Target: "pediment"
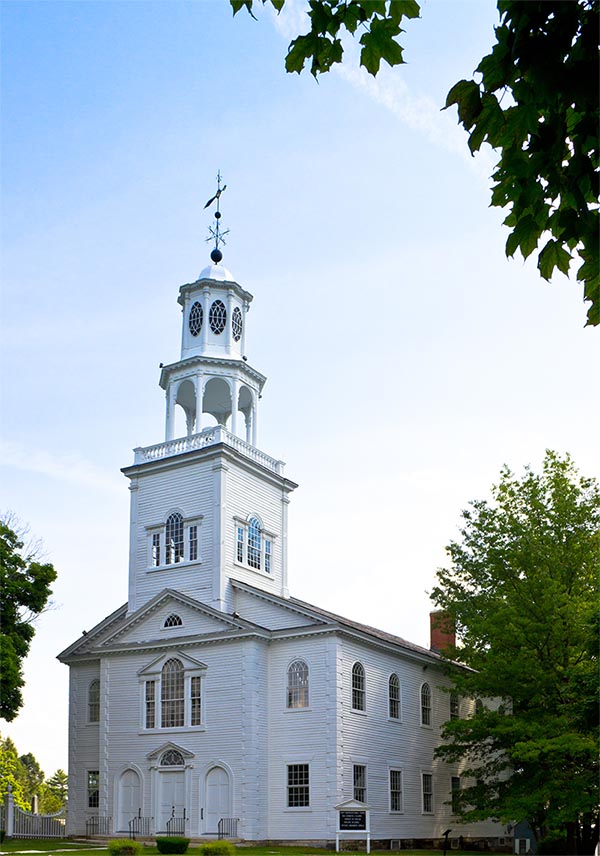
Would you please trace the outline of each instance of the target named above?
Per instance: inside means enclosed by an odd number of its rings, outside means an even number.
[[[246,628],[247,624],[218,611],[187,596],[169,589],[166,589],[130,616],[115,631],[103,640],[101,647],[108,648],[123,645],[133,645],[162,643],[191,636],[195,637],[229,632]]]
[[[309,610],[297,606],[286,599],[261,590],[236,580],[232,580],[232,585],[235,592],[235,602],[236,610],[246,619],[270,630],[282,630],[306,626],[323,625],[330,623],[322,617]]]
[[[178,752],[185,758],[191,758],[195,757],[194,753],[171,741],[167,741],[159,746],[159,747],[146,755],[147,759],[152,760],[160,758],[164,753],[170,750]]]
[[[148,678],[158,675],[161,671],[166,660],[176,658],[182,662],[184,670],[197,671],[202,671],[207,669],[207,665],[196,659],[184,653],[168,651],[155,658],[149,663],[137,672],[137,676]]]

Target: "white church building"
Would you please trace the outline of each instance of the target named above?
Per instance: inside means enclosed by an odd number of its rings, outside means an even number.
[[[123,469],[131,494],[128,600],[58,656],[70,669],[68,833],[139,834],[176,833],[198,838],[219,833],[250,841],[334,841],[339,818],[336,806],[351,800],[369,807],[372,842],[438,840],[451,827],[451,838],[486,839],[492,844],[508,844],[506,826],[491,822],[461,826],[452,811],[452,794],[461,787],[460,770],[433,757],[442,725],[448,718],[469,715],[471,703],[440,687],[449,685],[436,649],[427,649],[291,597],[288,586],[288,505],[297,485],[284,474],[284,464],[259,449],[257,429],[260,398],[266,378],[245,359],[247,318],[252,297],[220,262],[206,267],[197,280],[178,289],[183,321],[180,360],[161,369],[160,384],[166,395],[166,437],[163,443],[135,450],[134,462]],[[186,414],[187,436],[175,438],[175,412],[178,405]]]

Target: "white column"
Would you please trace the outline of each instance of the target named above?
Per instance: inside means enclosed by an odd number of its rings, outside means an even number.
[[[202,375],[197,375],[195,379],[196,406],[195,421],[195,433],[200,433],[202,430],[202,408],[203,400],[204,378]]]
[[[242,334],[240,342],[241,355],[245,355],[246,351],[245,349],[246,333],[246,322],[249,306],[249,302],[244,302],[243,306],[242,327]]]
[[[232,341],[232,323],[233,301],[233,293],[230,291],[228,291],[227,296],[227,312],[226,335],[226,346],[228,354],[231,353]]]
[[[175,417],[176,395],[177,388],[175,382],[170,381],[167,388],[166,397],[166,441],[174,440],[175,426]]]
[[[205,287],[202,294],[203,322],[201,332],[201,348],[204,353],[206,351],[207,337],[209,318],[209,305],[210,291],[209,287]]]
[[[230,429],[231,433],[235,435],[237,431],[238,398],[239,396],[239,379],[233,379],[231,383],[232,408],[231,413],[231,418]]]
[[[253,395],[252,418],[252,445],[257,448],[258,424],[258,396],[255,392]]]

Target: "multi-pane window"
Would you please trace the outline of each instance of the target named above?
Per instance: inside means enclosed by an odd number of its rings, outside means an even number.
[[[160,533],[153,533],[152,538],[152,566],[156,567],[160,566],[161,562],[160,537]]]
[[[421,687],[420,695],[421,707],[421,724],[427,726],[431,726],[431,715],[432,711],[431,706],[431,690],[428,683],[424,683]]]
[[[460,706],[459,697],[458,693],[455,691],[450,692],[450,720],[459,719],[459,710]]]
[[[365,670],[361,663],[358,662],[353,665],[352,670],[351,698],[352,710],[365,711],[366,705],[365,674]]]
[[[271,573],[272,567],[272,542],[263,528],[259,519],[255,516],[250,516],[247,521],[236,520],[236,544],[235,551],[236,561],[257,570],[263,570],[267,573]]]
[[[99,770],[91,770],[87,772],[87,804],[88,808],[99,808]]]
[[[190,724],[193,726],[200,725],[202,721],[201,714],[201,678],[198,676],[193,676],[190,683],[191,711],[191,717]]]
[[[355,765],[353,767],[353,798],[358,801],[365,803],[366,801],[367,790],[366,785],[366,766],[362,765]]]
[[[288,807],[306,807],[310,805],[309,798],[309,764],[290,764],[287,768],[287,803]]]
[[[164,622],[164,628],[176,627],[177,626],[182,626],[183,624],[181,617],[178,615],[173,613],[168,615]]]
[[[459,794],[461,787],[461,782],[460,777],[452,776],[451,779],[451,798],[452,814],[458,814],[460,806]]]
[[[309,670],[307,664],[301,660],[296,660],[289,666],[287,676],[287,708],[303,708],[308,707],[309,699]]]
[[[198,558],[198,529],[197,525],[191,525],[188,530],[189,544],[189,561],[196,561]]]
[[[88,690],[88,723],[98,723],[100,719],[100,681],[96,679],[90,683]]]
[[[145,681],[145,728],[155,728],[156,722],[156,697],[155,693],[156,689],[154,680]]]
[[[400,681],[396,674],[392,674],[389,679],[388,693],[389,709],[389,717],[395,719],[400,719],[401,713]]]
[[[390,803],[390,810],[393,811],[399,812],[403,811],[402,778],[402,770],[392,769],[389,773]]]
[[[184,723],[184,710],[185,706],[184,693],[184,670],[182,662],[174,657],[165,662],[162,670],[161,691],[161,727],[182,727]]]
[[[422,772],[422,804],[424,813],[433,813],[433,774]]]
[[[254,517],[249,519],[248,528],[248,546],[247,561],[249,566],[253,568],[260,569],[261,565],[260,561],[262,549],[261,548],[261,531],[260,522]]]
[[[184,556],[184,547],[183,518],[178,512],[174,512],[167,518],[165,531],[166,549],[166,564],[173,564],[182,561]]]

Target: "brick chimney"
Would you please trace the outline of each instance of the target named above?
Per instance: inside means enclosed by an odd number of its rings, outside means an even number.
[[[450,616],[443,610],[439,610],[430,612],[430,649],[438,653],[446,649],[455,647],[456,643],[456,634],[454,622]]]

